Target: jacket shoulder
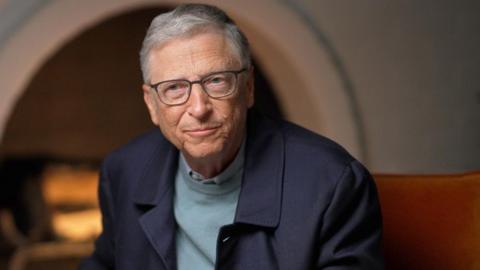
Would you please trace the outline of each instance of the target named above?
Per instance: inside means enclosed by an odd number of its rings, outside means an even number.
[[[284,136],[287,154],[291,154],[292,151],[301,156],[312,158],[317,161],[324,164],[336,164],[342,167],[349,164],[355,160],[344,147],[343,147],[334,141],[326,137],[292,123],[284,121],[280,123],[280,128]]]
[[[150,152],[152,152],[155,147],[162,143],[166,142],[166,140],[158,129],[159,128],[155,128],[137,136],[125,144],[115,149],[111,152],[105,157],[104,162],[108,163],[113,162],[118,162],[124,160],[137,159],[142,156],[146,155]]]
[[[134,138],[124,145],[114,150],[103,159],[102,170],[110,176],[132,176],[137,174],[143,170],[151,158],[154,157],[161,147],[169,147],[170,145],[168,141],[164,137],[158,128],[149,131]]]
[[[281,129],[285,140],[285,149],[284,166],[285,184],[291,190],[304,190],[305,188],[315,192],[311,195],[316,197],[320,193],[324,194],[326,197],[330,197],[338,186],[339,182],[344,181],[348,182],[350,186],[363,185],[365,181],[369,178],[369,174],[362,164],[349,154],[342,146],[330,139],[301,127],[291,123],[285,122],[280,124]],[[354,171],[360,172],[360,174],[353,174]]]

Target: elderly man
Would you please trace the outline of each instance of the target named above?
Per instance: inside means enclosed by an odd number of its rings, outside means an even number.
[[[82,269],[167,270],[204,269],[253,270],[283,269],[287,270],[324,269],[382,269],[381,240],[381,219],[375,186],[367,170],[338,145],[329,140],[290,123],[270,120],[250,110],[254,102],[253,70],[246,38],[229,17],[218,8],[206,5],[190,4],[180,6],[171,12],[157,16],[151,24],[141,50],[141,64],[144,77],[143,96],[152,120],[159,129],[139,137],[110,155],[103,163],[99,188],[100,204],[103,216],[103,231],[97,241],[93,255],[82,264]]]

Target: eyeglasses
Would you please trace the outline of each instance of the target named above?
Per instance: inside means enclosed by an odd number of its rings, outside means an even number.
[[[196,81],[182,80],[169,80],[150,85],[150,87],[154,89],[159,97],[160,101],[167,105],[180,105],[186,103],[189,98],[193,84],[200,84],[204,92],[211,98],[218,99],[228,96],[234,93],[237,87],[236,88],[238,74],[240,74],[248,69],[244,68],[236,71],[224,71],[212,73]]]

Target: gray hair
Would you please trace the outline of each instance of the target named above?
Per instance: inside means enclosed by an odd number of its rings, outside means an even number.
[[[179,6],[171,12],[160,14],[153,19],[148,30],[140,51],[140,61],[144,82],[146,83],[150,80],[149,65],[149,54],[152,49],[158,47],[175,38],[211,31],[219,31],[223,33],[238,56],[243,66],[249,67],[251,63],[249,45],[246,37],[234,22],[224,11],[214,6],[202,4],[185,4]]]

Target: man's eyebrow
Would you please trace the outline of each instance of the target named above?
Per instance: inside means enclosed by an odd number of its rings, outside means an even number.
[[[213,74],[222,72],[227,71],[237,70],[234,68],[223,68],[221,69],[216,69],[212,71],[208,72],[207,72],[204,74],[198,77],[203,78]]]
[[[232,68],[225,67],[221,67],[223,68],[212,68],[211,70],[201,73],[203,74],[198,75],[198,79],[202,79],[210,75],[221,72],[226,71],[232,71],[240,69],[241,68],[237,68],[231,67]],[[166,80],[161,80],[155,83],[154,84],[162,82],[172,81],[181,80],[193,81],[194,80],[190,80],[185,76],[178,76],[180,77],[165,79]]]

